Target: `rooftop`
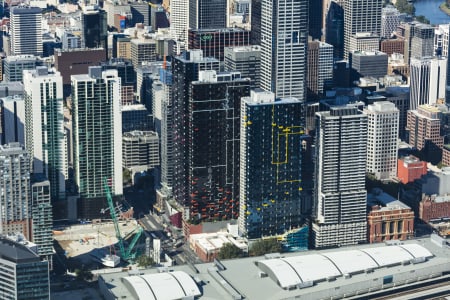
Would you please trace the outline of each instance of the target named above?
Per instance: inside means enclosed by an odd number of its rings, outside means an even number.
[[[26,246],[19,242],[14,241],[3,236],[0,236],[0,259],[4,259],[11,262],[18,263],[23,263],[36,261],[40,261],[39,256]]]
[[[364,245],[335,249],[317,251],[312,250],[301,253],[288,253],[268,255],[264,257],[252,257],[222,261],[216,264],[212,263],[199,264],[192,266],[184,265],[170,267],[167,271],[173,273],[180,271],[184,272],[201,287],[199,299],[291,299],[295,298],[316,299],[330,299],[334,297],[339,297],[355,295],[357,291],[361,293],[367,293],[371,289],[391,288],[394,284],[386,285],[383,280],[391,278],[396,282],[402,278],[401,285],[406,284],[410,278],[412,282],[428,278],[432,273],[439,277],[445,270],[450,271],[450,263],[448,259],[450,252],[449,247],[439,247],[428,239],[405,242],[388,246],[384,244]],[[119,299],[129,296],[134,292],[126,287],[121,279],[128,276],[128,273],[101,274],[100,282],[104,281],[110,287],[110,291]],[[161,270],[153,269],[141,270],[140,278],[147,274],[158,274]]]

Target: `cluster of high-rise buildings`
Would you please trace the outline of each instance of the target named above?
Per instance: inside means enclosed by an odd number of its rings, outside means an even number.
[[[38,254],[45,260],[51,256],[51,228],[53,219],[102,219],[101,210],[107,206],[104,185],[106,179],[115,200],[123,197],[123,168],[128,169],[133,177],[151,169],[157,191],[156,209],[169,212],[172,223],[185,228],[186,234],[202,223],[236,220],[241,235],[251,240],[266,237],[278,237],[310,227],[310,247],[318,248],[349,245],[381,240],[369,235],[382,236],[386,239],[410,237],[412,231],[400,217],[395,226],[370,227],[375,217],[368,224],[367,174],[381,181],[397,180],[399,146],[402,141],[423,160],[436,164],[448,156],[450,80],[448,60],[449,25],[432,26],[420,23],[380,0],[209,0],[185,0],[147,2],[95,1],[84,1],[78,5],[46,3],[58,7],[59,12],[44,13],[43,7],[8,2],[2,22],[2,81],[0,85],[1,133],[0,160],[0,234],[13,234],[19,232],[38,245]],[[408,206],[392,205],[387,210],[379,209],[388,203],[370,201],[380,214],[391,213],[396,207],[403,212]]]

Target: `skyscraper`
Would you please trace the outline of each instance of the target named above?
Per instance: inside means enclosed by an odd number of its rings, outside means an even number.
[[[175,199],[183,206],[190,197],[188,188],[191,184],[189,178],[189,143],[188,145],[190,123],[189,114],[189,91],[191,82],[199,80],[199,71],[206,70],[219,70],[219,61],[214,58],[204,58],[201,50],[191,50],[183,52],[183,55],[175,58],[172,64],[172,72],[173,76],[172,87],[173,132],[173,138],[174,146],[173,150],[174,156],[173,191]]]
[[[170,19],[170,31],[171,37],[175,40],[177,49],[174,53],[179,54],[182,50],[187,49],[188,36],[189,22],[189,1],[185,0],[171,0],[170,3],[171,12]]]
[[[25,102],[23,97],[18,95],[13,96],[9,96],[4,98],[0,98],[0,104],[1,110],[0,115],[2,132],[1,137],[1,144],[6,144],[12,142],[17,142],[21,144],[25,144]]]
[[[440,57],[424,57],[422,58],[411,58],[410,71],[410,109],[417,109],[419,105],[426,104],[433,104],[437,103],[439,99],[444,100],[445,96],[447,69],[447,59]]]
[[[250,12],[251,16],[250,20],[251,24],[251,44],[254,45],[261,45],[261,14],[262,0],[252,0],[251,3],[251,7]]]
[[[392,102],[382,101],[367,106],[369,107],[363,111],[368,117],[367,172],[374,175],[379,180],[388,180],[397,176],[397,162],[398,142],[399,120],[399,111]]]
[[[62,78],[59,72],[47,69],[47,67],[37,67],[37,70],[24,70],[25,110],[26,147],[32,161],[31,170],[32,173],[43,173],[49,180],[51,184],[51,195],[52,201],[56,201],[65,199],[65,171],[67,156],[64,145],[64,136],[63,91]]]
[[[104,185],[104,178],[108,183],[113,196],[119,196],[123,194],[122,177],[122,125],[120,109],[120,78],[116,70],[107,70],[102,72],[101,67],[89,67],[89,74],[79,75],[72,75],[73,123],[74,145],[74,158],[75,180],[80,196],[79,213],[81,217],[89,219],[99,217],[101,209],[107,207]]]
[[[305,101],[306,95],[306,65],[307,49],[308,27],[308,6],[309,0],[262,0],[261,19],[261,88],[265,90],[274,92],[277,98],[289,98],[294,97],[301,101]]]
[[[366,192],[365,188],[367,137],[367,116],[353,107],[344,106],[332,107],[330,111],[316,113],[316,144],[315,167],[315,200],[313,230],[313,240],[315,248],[349,245],[366,241]]]
[[[309,21],[308,23],[309,27],[308,31],[310,36],[314,39],[320,39],[322,35],[322,17],[323,5],[323,1],[311,0],[309,0]]]
[[[329,89],[332,87],[333,79],[333,46],[324,42],[314,41],[310,41],[308,44],[308,55],[307,62],[308,60],[307,75],[308,100],[316,99],[317,100],[322,96],[327,88]]]
[[[325,17],[326,22],[325,27],[325,41],[329,44],[333,45],[334,49],[334,56],[336,60],[340,60],[344,58],[344,12],[343,7],[336,2],[335,1],[331,1]]]
[[[380,36],[381,32],[381,20],[383,0],[346,0],[344,3],[344,57],[348,58],[348,52],[355,49],[350,49],[350,39],[355,33],[368,32]]]
[[[32,241],[38,246],[38,253],[44,260],[48,260],[51,266],[53,251],[53,232],[52,234],[53,223],[50,187],[50,182],[41,174],[35,174],[32,179],[31,192],[32,229],[33,235]]]
[[[400,12],[394,7],[390,5],[388,5],[382,9],[381,30],[381,37],[388,39],[389,39],[394,32],[395,32],[397,27],[400,23]]]
[[[251,96],[242,98],[241,109],[240,177],[240,198],[239,229],[250,239],[257,239],[266,236],[274,236],[285,233],[291,229],[303,226],[305,205],[303,201],[301,168],[302,156],[302,137],[304,133],[303,123],[302,102],[294,98],[275,100],[273,93],[252,91]]]
[[[27,54],[31,55],[42,56],[43,52],[42,33],[41,22],[42,24],[42,10],[37,7],[30,7],[20,6],[11,8],[10,18],[11,36],[11,55],[22,55]]]
[[[30,159],[25,149],[19,143],[8,143],[10,144],[0,146],[0,188],[3,191],[0,196],[0,234],[6,235],[11,234],[21,233],[29,240],[31,240],[31,228],[30,169]]]
[[[251,87],[255,88],[260,86],[260,78],[261,66],[260,64],[261,50],[260,46],[246,46],[242,47],[224,47],[224,63],[225,71],[239,71],[242,78],[251,78]]]
[[[194,29],[210,29],[225,28],[227,23],[227,1],[219,0],[185,0],[186,2],[189,1],[189,28]]]
[[[102,48],[107,50],[107,39],[108,35],[107,28],[107,15],[105,11],[100,9],[95,6],[88,6],[83,9],[81,21],[82,21],[82,42],[84,47],[89,48]]]

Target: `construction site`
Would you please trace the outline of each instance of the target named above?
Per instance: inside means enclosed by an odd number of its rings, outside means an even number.
[[[63,230],[54,230],[54,238],[64,251],[66,258],[73,258],[85,265],[89,265],[95,262],[100,262],[107,255],[115,255],[120,256],[120,247],[115,247],[119,242],[115,229],[115,225],[113,221],[105,221],[96,223],[74,225],[67,227]],[[141,229],[135,220],[128,220],[116,221],[124,240],[132,239]],[[133,254],[133,249],[129,252]]]
[[[138,254],[138,243],[143,235],[143,229],[133,217],[133,207],[124,212],[119,204],[114,206],[109,186],[106,179],[104,179],[104,188],[108,204],[108,208],[102,209],[103,214],[111,216],[109,220],[100,219],[89,221],[80,220],[80,224],[65,227],[62,229],[53,231],[54,238],[64,253],[65,258],[82,265],[91,266],[100,263],[104,266],[109,267],[117,267],[121,262],[128,263],[133,263]]]

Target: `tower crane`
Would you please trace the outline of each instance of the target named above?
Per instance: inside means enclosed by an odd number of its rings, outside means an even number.
[[[134,236],[130,244],[126,248],[125,246],[124,239],[121,234],[117,216],[116,213],[113,202],[110,189],[106,178],[104,178],[104,188],[106,195],[110,214],[113,221],[116,235],[116,237],[118,240],[119,247],[121,258],[125,261],[134,261],[136,254],[133,249],[142,234],[143,230],[140,225],[136,228]]]

